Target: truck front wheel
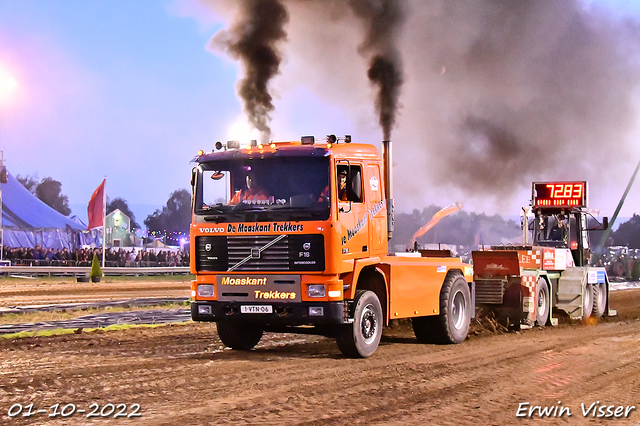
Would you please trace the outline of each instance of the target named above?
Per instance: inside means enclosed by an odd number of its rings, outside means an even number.
[[[360,290],[356,292],[354,300],[354,316],[352,324],[341,325],[337,334],[336,341],[341,352],[346,356],[354,358],[366,358],[373,354],[376,350],[379,344],[382,334],[383,320],[384,322],[380,301],[375,293],[367,290],[363,291]]]
[[[242,350],[247,351],[252,349],[260,341],[264,331],[261,325],[246,323],[238,323],[227,321],[219,321],[216,324],[219,337],[224,345],[235,350]]]

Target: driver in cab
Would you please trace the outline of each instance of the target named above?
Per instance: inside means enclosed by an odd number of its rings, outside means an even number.
[[[229,204],[238,204],[242,203],[249,204],[266,204],[271,199],[263,189],[257,184],[254,174],[246,174],[246,187],[240,190],[236,191]]]
[[[348,202],[347,187],[347,169],[341,169],[338,171],[337,178],[338,200],[342,202]],[[326,186],[318,198],[318,202],[328,201],[329,191],[329,186]]]

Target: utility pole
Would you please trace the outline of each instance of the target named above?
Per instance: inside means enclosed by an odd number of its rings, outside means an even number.
[[[623,205],[633,183],[640,169],[640,162],[639,162],[629,182],[610,221],[609,222],[609,226],[604,232],[600,241],[599,245],[596,249],[597,252],[602,252],[612,228]]]

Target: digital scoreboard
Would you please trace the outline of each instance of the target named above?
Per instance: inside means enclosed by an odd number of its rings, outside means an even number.
[[[532,204],[533,208],[543,207],[564,208],[578,208],[587,206],[587,181],[581,181],[579,182],[534,182],[532,190]]]

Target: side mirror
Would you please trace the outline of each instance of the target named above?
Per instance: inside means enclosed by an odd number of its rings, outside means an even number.
[[[191,182],[190,182],[192,187],[194,187],[195,183],[196,172],[196,168],[194,167],[192,170],[191,178]]]
[[[603,217],[603,229],[608,229],[609,227],[609,222],[608,217]]]
[[[211,175],[211,179],[214,180],[219,180],[223,178],[225,174],[220,171],[217,171]]]

